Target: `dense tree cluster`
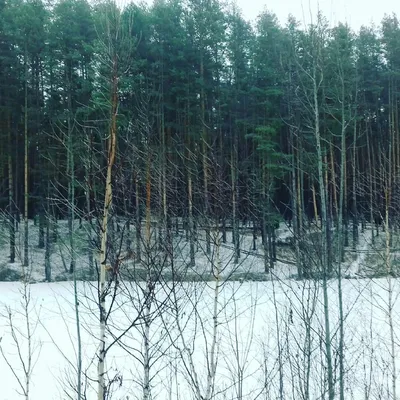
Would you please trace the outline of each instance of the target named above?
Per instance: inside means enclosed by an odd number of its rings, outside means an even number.
[[[263,11],[254,25],[245,20],[237,7],[218,0],[155,0],[151,6],[127,4],[123,7],[109,0],[89,4],[86,0],[0,0],[0,206],[2,223],[7,225],[11,264],[16,261],[32,268],[33,236],[29,234],[29,219],[38,224],[38,247],[43,249],[45,280],[52,281],[51,256],[57,244],[67,278],[74,281],[74,308],[77,331],[77,385],[73,387],[79,398],[84,398],[82,378],[88,376],[82,367],[78,279],[98,278],[95,302],[99,325],[97,364],[96,392],[99,400],[110,396],[112,385],[122,381],[122,375],[108,376],[106,361],[111,348],[122,343],[132,329],[140,327],[143,344],[139,359],[143,369],[143,399],[150,399],[152,358],[162,347],[152,347],[154,321],[162,315],[160,343],[167,341],[191,378],[187,381],[197,399],[214,399],[221,318],[228,302],[235,305],[235,324],[238,317],[234,295],[222,300],[225,284],[236,272],[241,285],[250,268],[239,270],[247,254],[268,273],[284,253],[283,267],[294,266],[302,293],[296,300],[302,308],[295,311],[305,338],[292,341],[302,349],[291,352],[296,362],[288,361],[293,391],[296,385],[294,364],[304,371],[303,398],[308,399],[312,370],[317,365],[319,397],[344,400],[346,387],[345,332],[346,313],[342,285],[346,265],[354,275],[361,271],[359,253],[373,247],[372,276],[387,276],[387,316],[390,335],[392,398],[396,398],[397,387],[393,276],[397,276],[399,256],[392,242],[399,238],[400,162],[399,105],[400,89],[400,23],[395,15],[385,17],[380,27],[363,27],[356,33],[343,23],[331,28],[322,15],[305,28],[291,15],[284,27],[271,12]],[[293,324],[293,310],[279,316],[272,272],[261,279],[271,278],[277,333],[279,398],[283,398],[285,351],[278,322],[282,315],[289,326]],[[200,382],[193,350],[198,328],[186,336],[190,320],[200,327],[206,343],[204,384]],[[212,292],[206,326],[198,309],[206,291],[188,291],[184,281],[206,280]],[[25,316],[29,329],[29,268],[21,268]],[[276,244],[277,230],[283,220],[291,227],[284,252]],[[132,307],[116,324],[112,315],[122,304]],[[237,351],[238,382],[244,379]],[[314,347],[321,350],[321,360],[313,361]],[[31,367],[25,369],[27,393]],[[185,302],[194,308],[185,317]],[[176,338],[169,333],[172,325],[178,330]],[[330,289],[337,284],[337,310],[335,295]],[[367,231],[360,246],[359,233]],[[321,319],[314,311],[322,306]],[[380,228],[386,233],[377,239]],[[381,372],[388,376],[386,365]]]
[[[291,16],[283,27],[272,13],[262,12],[253,27],[235,6],[226,6],[217,0],[156,0],[152,6],[130,4],[121,9],[111,2],[98,2],[92,5],[84,0],[62,0],[53,4],[39,0],[0,0],[0,206],[10,222],[11,261],[15,259],[15,227],[22,214],[27,229],[28,218],[38,217],[40,228],[39,247],[51,240],[51,227],[55,220],[68,217],[71,233],[76,219],[101,220],[110,124],[114,123],[117,131],[116,156],[113,168],[113,215],[131,222],[140,237],[144,215],[148,211],[168,233],[174,224],[182,224],[190,240],[194,242],[199,227],[205,230],[208,252],[212,226],[218,223],[224,232],[232,229],[236,263],[240,255],[239,243],[240,227],[245,223],[261,234],[268,254],[272,254],[274,231],[281,217],[292,222],[296,247],[300,252],[302,232],[313,218],[326,240],[326,266],[330,265],[332,227],[339,227],[347,246],[351,225],[354,244],[361,223],[383,221],[386,214],[393,227],[397,212],[394,207],[399,191],[400,150],[399,117],[400,26],[396,15],[386,17],[379,28],[363,27],[357,34],[344,24],[330,28],[321,14],[314,24],[305,29]]]

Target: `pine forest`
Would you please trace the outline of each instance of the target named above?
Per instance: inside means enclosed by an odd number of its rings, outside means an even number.
[[[399,288],[400,260],[400,25],[396,14],[386,15],[379,25],[363,26],[356,32],[344,22],[333,25],[319,12],[310,25],[289,13],[285,24],[265,8],[254,22],[247,21],[238,5],[220,0],[156,0],[152,3],[120,3],[110,0],[0,0],[0,277],[0,375],[10,374],[8,399],[135,399],[256,400],[260,399],[345,400],[400,399],[398,373],[400,322]],[[44,371],[53,351],[59,355],[64,372],[46,398]],[[50,322],[52,311],[68,332],[60,336]]]

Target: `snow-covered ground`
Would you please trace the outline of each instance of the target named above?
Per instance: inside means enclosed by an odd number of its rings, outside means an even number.
[[[309,381],[309,400],[326,398],[326,368],[322,290],[319,281],[277,280],[265,282],[225,282],[217,300],[218,319],[216,351],[217,359],[214,399],[277,399],[283,389],[283,399],[302,399]],[[202,394],[206,391],[207,373],[207,362],[210,358],[213,321],[214,292],[212,283],[186,283],[175,286],[171,283],[156,286],[158,305],[153,304],[150,330],[151,376],[151,399],[194,399],[193,372],[189,369],[191,356]],[[343,280],[345,368],[345,399],[390,399],[392,372],[391,345],[388,317],[388,279]],[[72,282],[59,283],[41,283],[28,286],[31,296],[29,310],[34,368],[31,379],[31,399],[52,400],[75,398],[68,383],[76,384],[77,344]],[[141,284],[133,284],[118,291],[109,325],[108,344],[135,321],[134,325],[111,349],[107,357],[108,379],[115,378],[112,399],[130,400],[143,398],[141,384],[143,377],[143,319],[137,319],[143,299]],[[22,362],[27,362],[28,350],[21,283],[0,283],[0,337],[4,358],[0,354],[1,400],[16,400],[20,398],[17,377],[23,381]],[[80,309],[84,381],[87,399],[95,399],[96,359],[98,324],[97,292],[95,283],[78,283]],[[338,282],[332,279],[329,283],[330,320],[333,349],[334,374],[338,377]],[[400,293],[399,282],[393,279],[393,315],[395,338],[395,361],[399,361],[400,304],[397,300]],[[21,347],[21,358],[10,330],[10,320],[14,326],[15,338]]]
[[[238,265],[233,263],[233,245],[230,231],[219,250],[223,282],[217,305],[216,377],[213,400],[294,399],[326,399],[326,367],[323,295],[320,280],[296,280],[293,249],[286,244],[292,239],[291,229],[282,223],[277,231],[278,261],[270,274],[264,274],[264,251],[259,236],[254,251],[252,231],[243,229],[240,239],[241,255]],[[72,389],[76,387],[78,350],[76,317],[72,282],[24,284],[14,283],[0,283],[0,372],[3,381],[0,400],[13,400],[21,397],[20,382],[24,386],[24,368],[31,353],[33,370],[31,378],[30,399],[77,399]],[[217,262],[215,245],[207,256],[204,232],[199,231],[195,257],[196,265],[194,269],[189,268],[189,245],[182,230],[174,239],[174,266],[177,272],[189,272],[188,282],[172,283],[167,272],[165,283],[156,285],[157,297],[151,308],[149,346],[150,357],[151,399],[194,399],[197,379],[200,395],[206,394],[212,343],[214,299],[214,282],[196,279],[196,274],[210,278],[211,266]],[[366,229],[359,237],[355,252],[347,251],[343,267],[344,276],[351,279],[342,280],[344,305],[345,399],[391,399],[393,362],[399,360],[400,306],[397,300],[400,293],[400,282],[391,278],[392,291],[394,339],[389,335],[389,278],[367,279],[366,275],[373,276],[378,261],[383,260],[384,234],[377,237],[372,244],[371,229]],[[121,281],[109,320],[108,344],[119,338],[109,351],[107,358],[107,380],[113,380],[111,399],[126,400],[143,399],[142,388],[144,374],[144,283]],[[82,340],[82,386],[85,399],[95,399],[98,338],[98,316],[97,283],[78,282],[80,328]],[[72,278],[66,271],[69,265],[70,255],[67,238],[67,226],[65,221],[59,224],[60,239],[52,248],[51,261],[53,278],[67,280]],[[339,327],[338,308],[338,281],[332,278],[329,282],[328,298],[334,374],[337,388]],[[31,282],[42,282],[44,275],[44,250],[37,248],[38,227],[30,223],[30,264]],[[85,228],[76,224],[75,234],[77,271],[87,270],[87,239]],[[8,264],[8,231],[4,228],[0,241],[0,273],[6,269],[22,272],[22,263]],[[30,292],[29,322],[24,313],[24,287]],[[124,268],[143,268],[136,260],[129,260]],[[17,243],[18,257],[23,251],[21,231]],[[27,321],[31,331],[31,352],[28,347]],[[399,255],[393,251],[392,259],[395,266]],[[239,279],[225,280],[233,275]],[[398,248],[396,236],[393,247]],[[153,246],[156,255],[158,246]]]
[[[248,274],[262,274],[264,270],[264,251],[259,234],[256,239],[256,250],[253,250],[253,236],[249,228],[245,234],[240,234],[240,241],[241,255],[238,264],[234,265],[233,260],[233,253],[232,232],[228,231],[226,243],[221,243],[220,252],[221,265],[225,276],[233,274],[242,276]],[[212,232],[212,250],[210,255],[206,254],[205,232],[199,230],[195,250],[196,267],[188,270],[190,258],[189,253],[189,243],[186,239],[185,232],[181,229],[178,234],[174,233],[174,260],[176,270],[182,273],[193,275],[202,275],[210,273],[210,264],[215,258],[216,253],[214,243],[216,239],[215,232]],[[51,244],[51,255],[50,259],[52,271],[52,280],[59,281],[71,280],[72,276],[68,271],[71,258],[71,252],[69,244],[67,221],[58,221],[58,241]],[[9,263],[9,249],[7,223],[3,221],[3,228],[0,232],[0,282],[2,272],[13,280],[22,273],[23,241],[23,226],[19,225],[21,229],[17,232],[16,261],[13,265]],[[29,221],[29,242],[30,280],[34,282],[44,282],[45,250],[38,248],[38,226]],[[87,226],[76,221],[74,231],[75,255],[77,270],[80,274],[88,271],[88,257]],[[293,264],[293,257],[288,246],[278,247],[278,259],[275,274],[281,278],[289,277],[295,275],[296,271]],[[283,222],[277,233],[277,242],[286,243],[292,236],[291,231]],[[124,266],[128,268],[140,268],[140,264],[130,259],[124,262]],[[126,240],[126,231],[123,231],[122,236],[117,236],[116,242],[118,246],[120,239],[123,243],[123,253]],[[136,250],[134,226],[130,228],[132,248]],[[158,230],[156,226],[152,231],[152,240],[155,241]],[[153,257],[160,252],[155,244],[152,249]],[[95,250],[93,259],[97,260],[98,254]],[[17,275],[11,275],[9,271],[14,271]],[[223,235],[219,233],[219,238]],[[161,253],[161,258],[165,257]]]
[[[234,264],[234,246],[232,242],[232,232],[228,230],[226,243],[221,243],[219,254],[223,275],[236,277],[242,279],[261,279],[265,269],[264,260],[264,250],[259,232],[255,241],[256,249],[253,248],[253,236],[251,228],[241,227],[240,246],[241,252],[238,264]],[[195,252],[196,268],[190,269],[189,243],[184,232],[181,228],[178,234],[174,231],[173,249],[175,270],[182,275],[187,274],[191,276],[210,274],[210,264],[215,261],[216,249],[214,243],[216,239],[216,231],[211,232],[212,239],[211,254],[207,255],[206,250],[205,231],[198,230]],[[383,233],[377,241],[375,247],[371,245],[371,232],[370,227],[364,232],[360,232],[356,252],[352,253],[352,246],[346,249],[346,259],[342,267],[343,271],[347,277],[358,277],[366,271],[371,275],[371,256],[375,257],[375,262],[383,257],[379,254],[384,250]],[[282,222],[276,231],[277,249],[277,261],[275,265],[273,276],[280,279],[284,279],[296,277],[297,273],[295,265],[294,250],[290,243],[293,237],[292,229]],[[59,240],[51,245],[51,255],[52,281],[66,281],[72,279],[72,275],[68,273],[71,256],[68,235],[67,221],[58,221]],[[23,228],[17,233],[17,255],[15,264],[9,264],[9,249],[7,224],[1,221],[3,228],[0,232],[0,280],[17,280],[22,272],[23,240]],[[38,248],[38,232],[39,228],[30,221],[29,226],[29,239],[30,281],[35,282],[44,282],[45,250]],[[74,229],[75,255],[77,270],[81,276],[88,277],[88,244],[87,227],[84,222],[81,226],[76,220]],[[133,257],[123,262],[123,266],[129,270],[140,269],[141,265]],[[124,253],[127,240],[126,231],[122,229],[116,241],[117,247],[122,239],[122,253]],[[158,252],[161,259],[165,260],[165,254],[154,244],[152,251],[152,257],[156,260]],[[136,251],[135,229],[131,226],[130,233],[131,248]],[[310,242],[307,253],[311,253],[317,249],[318,243]],[[158,228],[152,230],[152,239],[155,243]],[[318,261],[314,253],[312,264],[316,265]],[[99,255],[95,249],[93,256],[96,261]],[[163,267],[163,272],[169,273],[168,267]],[[220,231],[217,236],[221,239],[222,234]]]

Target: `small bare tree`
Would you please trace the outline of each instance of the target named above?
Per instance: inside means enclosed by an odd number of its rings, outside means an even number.
[[[12,309],[10,305],[5,307],[5,314],[0,314],[0,316],[6,320],[7,328],[6,332],[11,339],[3,343],[3,337],[0,337],[0,352],[3,359],[12,373],[17,383],[19,391],[16,392],[27,400],[31,399],[31,391],[32,375],[37,361],[40,355],[41,346],[41,342],[35,339],[35,335],[40,319],[40,310],[36,310],[36,305],[32,301],[28,270],[24,268],[23,280],[19,289],[20,297],[19,309]],[[15,356],[10,352],[13,347],[15,351]],[[12,360],[16,357],[16,363]]]

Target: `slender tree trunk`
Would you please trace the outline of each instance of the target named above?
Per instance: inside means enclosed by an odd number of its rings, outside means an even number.
[[[112,205],[112,171],[115,160],[116,152],[117,130],[118,94],[118,80],[117,57],[115,54],[112,61],[111,113],[110,129],[108,143],[107,170],[105,190],[104,201],[104,206],[102,223],[100,257],[99,299],[100,313],[100,334],[99,339],[100,345],[98,355],[98,400],[105,400],[107,395],[106,391],[105,370],[106,348],[106,326],[107,322],[106,301],[107,292],[106,287],[107,238],[110,209]]]
[[[150,335],[151,313],[151,309],[154,283],[152,278],[151,249],[151,160],[150,151],[148,151],[147,165],[146,170],[146,229],[145,233],[146,249],[146,275],[147,285],[145,293],[144,328],[144,343],[143,366],[143,371],[144,375],[143,382],[143,400],[149,400],[151,395],[150,392]]]
[[[92,227],[91,202],[91,196],[92,186],[91,182],[92,170],[93,145],[92,140],[92,133],[90,130],[90,136],[88,142],[88,148],[87,150],[89,153],[87,160],[85,164],[85,179],[86,183],[85,192],[86,207],[87,219],[87,231],[88,253],[89,274],[92,278],[94,274],[94,259],[93,255],[94,249],[92,232],[93,226]]]
[[[330,208],[329,193],[329,181],[328,166],[329,164],[327,155],[324,156],[325,174],[325,181],[326,203],[326,208],[327,206],[326,215],[326,226],[325,233],[326,231],[327,254],[327,264],[328,266],[332,265],[332,237],[331,228],[332,220],[331,222],[332,209]]]
[[[160,153],[160,172],[158,178],[158,188],[159,192],[158,196],[159,206],[158,236],[158,246],[160,251],[162,251],[166,244],[165,240],[166,232],[166,223],[164,205],[164,173],[165,155],[164,151],[165,141],[165,130],[162,121],[159,125],[159,129]]]
[[[385,221],[384,225],[385,231],[385,259],[388,281],[388,318],[390,334],[390,343],[391,341],[390,350],[391,361],[392,395],[393,400],[397,400],[397,367],[395,345],[396,347],[395,329],[393,319],[393,311],[394,305],[393,296],[392,271],[391,248],[391,226],[390,215],[392,192],[392,166],[393,158],[392,160],[393,137],[393,126],[392,126],[389,142],[388,156],[386,174],[386,182],[382,183],[386,185],[385,192]],[[393,110],[393,104],[389,104],[391,110]],[[392,123],[393,121],[393,115],[392,117]]]
[[[371,152],[369,136],[370,136],[370,130],[368,122],[366,122],[366,138],[368,158],[368,162],[369,168],[368,168],[369,198],[369,209],[371,229],[371,243],[373,246],[375,241],[374,230],[374,194],[373,177],[374,165],[373,167]]]
[[[28,235],[29,235],[28,226],[28,201],[29,197],[28,176],[28,64],[27,47],[27,43],[25,43],[24,67],[25,69],[25,84],[24,107],[24,255],[23,264],[26,268],[29,264],[29,252],[28,248],[29,244],[29,240]]]
[[[332,215],[333,213],[333,219],[336,223],[337,226],[338,208],[337,190],[336,181],[335,163],[333,145],[334,144],[330,143],[330,151],[331,171],[332,190],[333,198],[333,210]]]
[[[264,272],[269,274],[270,268],[273,268],[273,262],[271,266],[271,257],[269,243],[269,229],[268,225],[269,221],[267,223],[267,214],[266,210],[267,206],[266,183],[266,173],[262,163],[261,194],[262,192],[262,235],[264,255]]]
[[[173,263],[172,234],[171,230],[170,216],[168,211],[167,192],[167,160],[166,147],[168,144],[168,137],[165,136],[169,134],[169,129],[165,129],[164,120],[164,113],[162,116],[162,123],[164,134],[162,138],[162,196],[163,224],[165,248],[168,257],[170,262],[171,267]]]
[[[252,241],[252,250],[255,251],[257,250],[257,227],[258,227],[257,223],[256,218],[253,218],[252,225],[253,240]],[[224,241],[223,242],[224,244]]]
[[[388,317],[390,336],[390,350],[391,362],[392,398],[395,400],[397,400],[397,369],[396,354],[395,345],[396,347],[395,329],[393,319],[393,310],[394,306],[393,295],[392,269],[391,256],[391,246],[390,244],[391,240],[390,236],[391,236],[389,223],[390,193],[390,189],[387,189],[385,195],[386,200],[385,215],[385,229],[386,233],[385,242],[385,260],[387,272],[388,280],[388,312],[387,310]]]
[[[379,230],[380,210],[380,203],[378,197],[378,189],[381,189],[377,178],[378,174],[378,173],[382,172],[377,168],[381,168],[380,160],[380,156],[376,157],[375,152],[376,151],[372,151],[371,153],[372,159],[372,163],[374,166],[372,173],[373,173],[373,187],[374,199],[376,206],[376,217],[377,217],[375,221],[376,229],[376,236],[379,236]],[[381,150],[379,144],[378,146],[378,150],[380,155]],[[371,129],[371,139],[373,139],[372,132],[372,126]]]
[[[188,174],[188,217],[189,233],[190,261],[190,265],[193,269],[195,266],[195,243],[194,232],[193,209],[193,197],[192,180],[192,176],[191,167],[189,167],[187,172]],[[189,160],[189,164],[191,164],[191,160]],[[191,155],[188,156],[191,157]]]
[[[329,400],[334,400],[335,395],[332,358],[331,336],[330,329],[329,306],[327,280],[328,277],[331,272],[331,267],[328,263],[327,255],[328,253],[328,244],[326,240],[327,219],[326,194],[324,178],[324,174],[323,155],[321,143],[319,107],[318,92],[319,83],[318,82],[316,66],[317,60],[314,60],[313,73],[313,77],[312,81],[313,85],[314,128],[314,132],[316,141],[318,172],[318,178],[321,206],[321,225],[322,229],[321,242],[321,257],[322,267],[323,289],[324,318],[325,332],[325,347],[327,367],[328,395]]]
[[[188,190],[188,219],[189,241],[190,263],[190,267],[193,268],[195,267],[195,232],[193,210],[193,159],[192,161],[193,156],[191,148],[191,142],[189,132],[186,132],[187,136],[187,168]],[[187,104],[187,129],[190,125],[190,105],[188,99]]]
[[[300,238],[299,225],[299,205],[298,198],[296,176],[297,178],[296,167],[296,157],[295,140],[294,127],[291,125],[289,129],[290,137],[291,163],[291,207],[292,211],[293,231],[293,237],[295,249],[297,272],[299,279],[302,279],[304,274],[303,273],[302,263],[300,255],[300,246],[299,242]],[[291,117],[293,113],[292,106],[290,99],[289,101],[289,114]],[[291,79],[292,75],[289,73],[290,85],[290,91],[291,89]]]
[[[150,276],[148,276],[147,287],[145,293],[145,299],[144,322],[144,338],[143,367],[143,400],[151,400],[150,383],[150,337],[151,315],[151,309],[153,293],[153,283],[151,280]]]
[[[74,233],[75,211],[75,168],[74,157],[72,123],[71,119],[72,109],[72,91],[70,85],[70,74],[68,70],[66,72],[67,76],[68,86],[68,97],[67,101],[68,111],[67,126],[68,132],[67,143],[67,154],[68,152],[67,161],[67,175],[69,175],[68,190],[68,211],[69,209],[68,218],[68,233],[70,249],[70,265],[69,272],[72,273],[74,272],[76,264],[75,258]]]
[[[272,280],[272,290],[274,309],[276,335],[277,351],[278,352],[277,357],[279,380],[279,388],[278,392],[277,399],[284,400],[284,387],[283,356],[283,348],[282,350],[283,345],[281,335],[280,321],[281,317],[278,309],[279,307],[277,303],[275,284]]]
[[[319,227],[319,220],[318,209],[317,205],[316,192],[314,182],[312,185],[312,192],[313,206],[315,222],[317,227]]]
[[[39,219],[39,231],[38,244],[38,248],[43,249],[45,246],[45,219],[43,201],[44,203],[44,199],[41,195],[41,200],[42,204],[39,205],[39,213],[38,217]]]
[[[79,305],[78,286],[76,268],[73,268],[73,277],[74,297],[74,301],[75,321],[77,337],[76,338],[77,349],[76,351],[77,363],[76,367],[77,381],[77,385],[76,389],[77,395],[77,399],[80,400],[82,397],[82,346],[81,331],[80,316]]]
[[[214,265],[213,264],[214,286],[213,311],[212,321],[213,321],[210,351],[210,357],[207,363],[208,367],[206,390],[205,400],[212,400],[214,395],[214,390],[218,360],[217,348],[218,336],[218,329],[219,321],[218,323],[219,307],[220,279],[221,272],[220,245],[219,230],[216,228],[215,241],[215,261],[212,261]]]
[[[342,112],[341,121],[341,147],[340,184],[340,193],[338,217],[338,233],[337,237],[338,241],[338,291],[339,313],[339,384],[340,400],[344,400],[344,322],[343,303],[342,280],[342,264],[344,256],[343,237],[342,233],[343,229],[342,221],[344,208],[348,205],[344,203],[345,195],[345,183],[346,177],[345,173],[346,155],[346,131],[345,100],[344,95],[345,91],[344,82],[344,77],[342,77],[342,102],[341,114]]]
[[[344,224],[343,228],[344,230],[344,246],[347,247],[349,246],[349,229],[348,202],[348,198],[347,177],[347,150],[346,148],[345,153],[344,174],[345,174],[344,187],[344,197],[343,214]],[[344,251],[343,254],[344,256]]]
[[[50,229],[51,221],[50,198],[49,199],[50,193],[50,181],[48,181],[47,186],[47,190],[46,213],[46,225],[45,248],[45,277],[47,282],[51,282],[51,259],[50,261],[51,255],[51,236]]]
[[[201,134],[202,146],[202,156],[203,172],[204,194],[204,212],[206,240],[206,249],[207,255],[211,255],[211,242],[209,220],[209,206],[210,208],[209,199],[209,180],[208,145],[206,125],[205,116],[205,91],[203,86],[204,84],[204,66],[203,53],[201,53],[200,69],[200,73],[202,84],[200,96],[201,100],[202,136]]]
[[[304,277],[306,278],[310,277],[310,265],[306,271],[306,267],[307,268],[304,261],[303,244],[304,211],[304,195],[303,197],[304,189],[304,171],[301,167],[302,153],[302,145],[300,140],[298,139],[297,143],[298,147],[297,156],[297,166],[296,170],[297,178],[297,198],[298,212],[297,211],[298,218],[298,244],[300,252],[299,253],[301,264],[302,272]]]
[[[146,208],[145,215],[146,229],[145,234],[146,256],[146,267],[150,269],[150,262],[151,240],[151,159],[150,148],[147,151],[148,156],[146,166]]]
[[[140,203],[140,199],[139,180],[138,173],[136,173],[135,180],[135,217],[136,239],[136,259],[139,263],[141,260],[141,239],[142,241],[141,234],[141,216]]]
[[[353,137],[353,180],[352,178],[353,184],[352,193],[353,197],[352,202],[353,226],[353,250],[356,251],[357,244],[358,240],[358,223],[359,223],[358,219],[357,198],[357,193],[356,191],[357,187],[356,183],[357,177],[356,171],[357,163],[357,155],[356,151],[357,135],[357,121],[356,116],[354,116]]]
[[[224,210],[223,209],[222,222],[222,243],[224,243],[224,245],[227,241],[227,236],[226,223],[226,219]]]
[[[9,232],[10,254],[10,263],[15,263],[15,221],[14,200],[13,195],[14,191],[14,187],[12,157],[12,152],[11,129],[11,125],[10,116],[8,116],[8,147],[9,145],[8,154],[8,178],[9,210]]]
[[[293,238],[295,247],[296,261],[297,271],[299,279],[302,279],[304,274],[303,275],[302,261],[300,255],[300,239],[299,222],[298,213],[299,207],[298,203],[297,186],[296,180],[295,159],[294,148],[292,145],[292,168],[291,175],[292,197],[292,209],[293,231]]]
[[[273,237],[272,239],[273,233],[273,227],[271,221],[268,221],[267,223],[267,227],[266,232],[267,232],[268,252],[269,264],[269,268],[272,269],[274,268],[274,258],[273,241]]]
[[[51,216],[52,220],[52,243],[56,243],[58,239],[58,219],[57,206],[56,208],[54,204],[52,204]],[[59,184],[59,180],[57,174],[55,174],[54,185],[56,185],[56,187],[55,191],[57,192]],[[60,166],[59,165],[59,160],[57,157],[56,164],[56,171],[59,171]]]
[[[237,171],[237,156],[236,152],[237,152],[236,134],[234,133],[235,137],[231,155],[231,173],[232,195],[232,241],[234,245],[234,264],[237,265],[239,261],[240,254],[239,227],[238,223],[237,206],[237,179],[236,175]]]

